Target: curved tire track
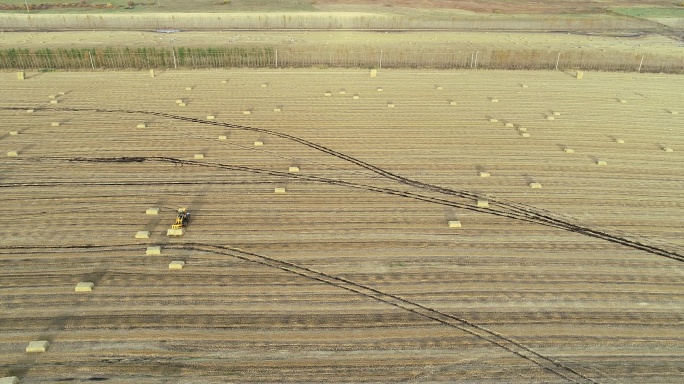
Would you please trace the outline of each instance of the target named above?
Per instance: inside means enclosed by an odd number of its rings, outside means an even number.
[[[361,160],[310,141],[291,135],[266,129],[201,119],[161,112],[134,110],[90,108],[45,108],[41,107],[36,110],[52,110],[82,112],[115,113],[140,114],[157,116],[172,119],[239,130],[256,132],[289,140],[349,162],[398,183],[441,194],[472,200],[478,199],[479,195],[465,190],[456,190],[427,183],[403,177]],[[489,197],[490,204],[499,207],[505,212],[516,216],[520,219],[539,224],[558,228],[583,235],[600,239],[678,261],[684,262],[684,254],[657,246],[648,244],[641,240],[632,239],[580,224],[573,223],[566,218],[554,214],[548,211],[527,205]],[[484,209],[480,212],[501,215],[501,211],[495,211],[491,209]],[[26,108],[14,107],[5,107],[0,109],[9,110],[23,110]],[[168,161],[179,163],[178,159],[168,158]],[[184,161],[180,165],[191,163]],[[458,207],[465,207],[464,204]]]
[[[225,255],[283,270],[368,297],[461,330],[506,350],[537,365],[543,369],[575,383],[596,382],[570,368],[536,352],[512,339],[466,320],[378,290],[346,279],[330,275],[283,261],[229,247],[198,243],[191,243],[186,245],[169,245],[173,247],[202,251]],[[401,196],[429,202],[514,218],[594,237],[679,261],[684,261],[684,256],[661,248],[580,225],[572,223],[566,218],[559,217],[550,212],[526,205],[490,198],[490,203],[499,209],[482,209],[464,203],[402,191],[313,176],[292,175],[287,173],[255,169],[251,168],[182,160],[164,157],[138,158],[83,158],[61,159],[73,161],[125,162],[160,161],[183,165],[209,166],[256,173],[267,173],[272,175],[293,177],[305,181],[325,183]],[[449,196],[472,200],[478,199],[478,195],[468,191],[451,189],[406,178],[342,153],[298,137],[265,129],[198,119],[158,112],[81,108],[55,108],[55,110],[145,114],[186,121],[235,129],[251,131],[270,135],[293,141],[319,151],[349,162],[393,181],[423,190]]]
[[[557,361],[543,355],[509,337],[454,315],[448,314],[407,299],[340,277],[318,271],[289,262],[232,247],[196,242],[190,242],[181,244],[169,244],[165,247],[169,249],[197,251],[236,258],[251,263],[274,268],[366,297],[400,309],[464,332],[522,358],[546,371],[562,378],[570,382],[579,384],[588,383],[596,384],[597,382],[577,371]],[[9,250],[17,249],[25,251],[38,249],[45,250],[72,250],[99,248],[127,248],[131,245],[112,246],[74,245],[57,247],[0,247],[0,249]]]
[[[543,369],[574,383],[598,383],[588,377],[557,361],[553,360],[506,336],[453,315],[442,312],[392,294],[386,293],[374,288],[343,278],[331,275],[292,263],[226,246],[208,245],[200,243],[188,243],[177,247],[182,249],[208,252],[230,256],[246,261],[280,269],[289,272],[367,297],[435,321],[450,327],[458,329],[497,346],[538,366]]]

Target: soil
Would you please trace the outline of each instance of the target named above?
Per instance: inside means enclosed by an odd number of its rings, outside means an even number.
[[[239,70],[141,72],[29,73],[22,82],[12,73],[0,73],[5,93],[0,102],[0,118],[9,132],[0,136],[2,152],[18,151],[18,157],[0,157],[3,209],[12,216],[1,230],[0,376],[18,375],[23,382],[105,380],[116,383],[477,381],[481,383],[642,382],[679,383],[684,369],[682,262],[684,258],[683,132],[682,75],[585,72],[581,81],[572,72],[379,70],[375,79],[362,70]],[[179,207],[188,207],[192,218],[183,237],[166,237]],[[32,340],[50,340],[46,354],[28,355],[23,350]],[[82,280],[95,283],[92,293],[76,293],[73,288]],[[181,271],[170,271],[167,264],[178,259],[187,263]],[[161,256],[145,256],[146,246],[161,246]],[[150,231],[150,239],[134,239],[136,231]],[[477,208],[476,199],[488,199],[491,208]],[[159,215],[145,215],[149,207],[161,207]],[[460,220],[462,228],[449,228],[450,220]]]

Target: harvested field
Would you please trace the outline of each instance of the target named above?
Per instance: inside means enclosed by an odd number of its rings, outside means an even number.
[[[367,70],[216,70],[140,72],[70,73],[26,73],[26,80],[17,80],[15,72],[0,73],[5,92],[0,102],[1,151],[17,151],[17,157],[0,157],[0,185],[5,211],[13,218],[1,229],[0,376],[18,376],[25,382],[110,379],[117,383],[407,381],[500,383],[682,382],[684,367],[684,239],[683,113],[684,77],[675,75],[598,73],[587,71],[579,81],[572,72],[379,70],[373,79]],[[183,237],[166,237],[177,208],[186,206],[193,215]],[[25,346],[36,340],[50,341],[46,353],[26,355]],[[93,282],[92,293],[73,292],[78,282]],[[145,255],[147,247],[161,246],[161,255]],[[168,270],[171,261],[184,261],[182,270]],[[150,231],[148,239],[133,238],[137,231]],[[145,214],[149,207],[160,207],[157,215]],[[448,221],[460,221],[461,228],[449,228]],[[489,207],[478,207],[477,199],[489,201]]]
[[[346,29],[408,30],[435,29],[468,30],[532,30],[543,31],[554,30],[629,31],[658,30],[663,27],[655,22],[624,16],[598,13],[577,15],[513,15],[448,13],[440,15],[429,14],[425,15],[418,11],[406,9],[404,14],[365,12],[287,12],[261,13],[256,12],[234,13],[158,13],[118,14],[35,14],[31,15],[3,13],[0,17],[2,27],[11,30],[142,30],[174,29],[191,30],[260,30],[319,29],[323,30]]]
[[[267,0],[231,0],[226,2],[211,0],[194,0],[191,8],[192,12],[212,12],[216,13],[233,12],[270,12],[315,11],[356,12],[362,11],[386,14],[414,14],[418,12],[435,17],[457,14],[492,14],[537,14],[600,13],[611,7],[621,7],[617,10],[646,10],[651,15],[655,9],[660,12],[677,11],[672,1],[660,0],[614,0],[609,3],[584,0],[535,0],[522,3],[518,2],[494,0],[395,0],[391,2],[373,2],[366,0],[281,0],[277,1]],[[134,2],[135,6],[127,7],[129,0],[111,0],[105,3],[86,1],[35,0],[2,0],[0,8],[25,13],[25,4],[30,5],[34,13],[60,13],[67,12],[90,13],[123,13],[127,14],[169,12],[189,12],[188,3],[184,0],[144,1]],[[639,16],[641,15],[627,12],[626,14]]]
[[[381,48],[388,52],[428,51],[527,50],[606,52],[682,56],[682,42],[656,34],[642,34],[592,35],[577,33],[483,32],[425,31],[413,31],[401,33],[390,33],[373,31],[270,31],[249,32],[241,31],[184,31],[179,33],[165,34],[148,31],[110,31],[10,32],[2,33],[3,38],[0,42],[0,49],[28,47],[56,49],[63,48],[77,48],[102,49],[114,46],[135,48],[142,47],[168,48],[173,47],[234,47],[239,48],[262,47],[276,47],[305,50],[332,50],[347,49],[353,51],[365,50],[371,47]]]
[[[531,0],[523,2],[516,1],[486,0],[396,0],[391,2],[390,10],[397,12],[419,11],[425,13],[437,13],[438,8],[443,12],[447,9],[475,12],[479,14],[542,14],[549,15],[557,13],[565,14],[580,13],[600,13],[611,7],[626,7],[633,6],[642,7],[646,5],[661,7],[665,11],[673,11],[673,2],[658,0],[643,0],[638,2],[633,0],[615,0],[608,2],[601,2],[585,0]],[[363,10],[366,10],[383,7],[378,5],[372,6],[367,0],[321,0],[316,2],[318,8],[325,9],[337,9],[352,5]],[[386,10],[388,3],[383,4]]]

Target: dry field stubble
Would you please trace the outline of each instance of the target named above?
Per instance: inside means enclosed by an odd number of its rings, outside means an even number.
[[[258,70],[162,72],[152,79],[147,72],[29,74],[23,82],[12,73],[0,74],[6,89],[0,108],[5,133],[0,137],[1,150],[19,154],[0,161],[0,185],[9,222],[1,229],[2,293],[0,376],[17,374],[27,382],[61,379],[111,378],[113,382],[216,381],[326,381],[623,382],[628,381],[681,382],[684,341],[682,337],[684,295],[681,263],[684,196],[681,76],[587,73],[581,81],[564,72],[447,71],[381,71],[372,79],[366,71]],[[194,217],[183,238],[165,237],[177,207],[188,207]],[[52,342],[45,355],[25,355],[24,348],[32,339]],[[92,293],[74,293],[77,282],[94,282]],[[172,259],[187,262],[181,271],[167,270]],[[161,246],[161,256],[144,256],[148,246]],[[491,208],[476,208],[477,197],[488,198]],[[150,231],[150,239],[134,239],[136,231]],[[149,207],[161,207],[159,215],[145,215]],[[462,228],[448,228],[451,220],[460,220]]]
[[[327,12],[296,12],[285,10],[281,12],[237,12],[215,13],[189,12],[177,13],[112,13],[108,14],[64,13],[60,14],[40,13],[36,14],[0,13],[0,25],[6,30],[31,30],[35,31],[54,30],[135,30],[177,29],[186,30],[332,30],[343,29],[366,30],[468,30],[499,31],[503,30],[536,31],[656,31],[663,32],[663,26],[653,21],[605,13],[567,14],[483,14],[464,12],[435,11],[406,8],[401,13],[368,11],[358,9]]]
[[[628,7],[632,6],[641,7],[648,6],[672,9],[674,4],[670,1],[656,0],[646,0],[637,2],[633,0],[593,1],[585,0],[535,0],[522,2],[518,1],[494,0],[403,0],[387,1],[381,5],[375,4],[369,4],[369,0],[316,0],[316,6],[320,9],[344,9],[349,6],[359,7],[364,10],[369,9],[383,9],[387,12],[420,11],[427,13],[452,11],[461,12],[468,11],[476,13],[519,14],[541,14],[550,15],[558,13],[564,14],[573,13],[603,13],[609,7]]]
[[[678,58],[682,58],[682,43],[661,35],[623,36],[609,36],[562,33],[490,32],[429,32],[425,31],[415,32],[391,33],[371,31],[289,31],[271,32],[201,31],[166,34],[144,31],[64,31],[60,32],[4,32],[0,41],[0,49],[27,47],[56,49],[63,48],[78,48],[101,49],[109,47],[151,47],[160,48],[183,47],[285,47],[289,49],[324,50],[333,51],[343,49],[354,51],[369,49],[384,49],[386,53],[418,51],[441,51],[445,52],[462,51],[511,50],[585,51],[589,54],[600,51],[609,52],[660,55],[668,55]]]
[[[278,0],[229,0],[225,1],[207,0],[194,0],[190,7],[185,0],[155,0],[137,1],[132,8],[126,8],[129,0],[89,1],[90,7],[69,7],[74,1],[46,0],[0,0],[0,4],[14,5],[11,12],[25,13],[25,5],[54,4],[52,8],[33,7],[33,14],[68,13],[120,13],[124,14],[186,12],[191,11],[195,13],[254,12],[365,12],[383,14],[419,16],[427,15],[434,18],[446,18],[456,16],[497,14],[516,15],[542,14],[548,17],[557,14],[601,14],[610,9],[627,10],[639,17],[645,11],[652,14],[654,10],[662,12],[676,12],[680,3],[664,0],[624,0],[605,2],[599,2],[587,0],[540,0],[520,2],[516,1],[486,0],[396,0],[383,2],[364,0]]]

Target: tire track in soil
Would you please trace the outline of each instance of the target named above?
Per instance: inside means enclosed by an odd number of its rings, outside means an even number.
[[[456,190],[427,183],[403,177],[353,157],[299,137],[266,129],[239,125],[228,123],[201,119],[161,112],[133,110],[89,108],[48,108],[40,107],[33,110],[45,110],[75,112],[117,113],[152,115],[172,119],[222,127],[237,130],[250,131],[277,137],[295,142],[346,161],[398,183],[449,196],[459,197],[473,201],[483,196],[464,190]],[[684,254],[646,243],[642,240],[630,239],[624,235],[620,236],[584,225],[572,223],[570,219],[536,207],[495,198],[488,196],[489,204],[502,208],[504,212],[487,209],[475,209],[464,204],[460,204],[441,199],[428,198],[439,204],[479,211],[485,213],[505,216],[543,225],[554,227],[583,235],[600,239],[678,261],[684,262]],[[129,158],[100,158],[100,162],[138,162],[144,158],[136,157]],[[204,165],[204,163],[159,157],[155,159],[168,161],[181,166],[185,164]],[[341,183],[337,185],[353,186],[355,184],[337,180],[317,178],[328,182]],[[292,175],[283,172],[265,171],[275,175],[293,177]],[[26,110],[21,107],[2,107],[1,110]],[[230,167],[235,170],[252,171],[247,167]],[[365,188],[384,189],[366,185]],[[398,194],[405,194],[418,195],[404,192]],[[395,190],[387,193],[397,194]],[[517,217],[506,215],[514,213]],[[310,175],[308,178],[317,179]]]
[[[121,163],[140,162],[147,160],[147,161],[170,162],[177,166],[194,166],[216,168],[227,170],[263,174],[276,177],[285,177],[301,181],[327,184],[363,190],[391,195],[457,208],[530,222],[542,225],[553,226],[564,230],[564,228],[536,220],[532,218],[497,210],[480,208],[469,203],[461,203],[409,192],[387,188],[350,182],[342,180],[325,178],[317,176],[304,175],[242,166],[237,166],[219,163],[207,162],[202,162],[165,157],[147,157],[143,158],[137,157],[132,162],[126,158],[94,158],[78,157],[74,158],[64,157],[41,157],[29,159],[35,161],[55,160],[60,161],[98,163]],[[121,186],[150,185],[150,181],[143,182],[68,182],[14,183],[0,184],[0,188],[19,187],[42,187],[72,185],[85,186]],[[162,181],[154,185],[194,185],[201,184],[224,185],[253,185],[255,182],[244,182],[216,181],[203,183],[199,182],[170,182]]]
[[[277,269],[360,295],[367,298],[389,305],[464,332],[513,354],[527,361],[552,374],[577,384],[598,382],[567,366],[558,361],[545,356],[511,338],[487,328],[476,324],[463,318],[433,309],[410,300],[368,286],[348,279],[328,274],[295,264],[233,247],[195,242],[180,244],[167,244],[168,249],[204,252],[236,258],[250,263]],[[82,249],[105,248],[110,249],[119,247],[115,246],[72,245],[74,246],[45,247],[44,250],[69,250],[73,251]],[[130,322],[131,317],[145,319],[151,324],[159,324],[164,315],[127,315],[126,322]],[[54,321],[49,328],[50,333],[58,331],[54,326],[59,326],[64,329],[68,316],[59,316],[58,321]],[[44,249],[33,247],[16,247],[23,250],[34,249]],[[0,249],[11,250],[15,247],[2,247]],[[131,247],[125,244],[122,248]],[[406,381],[414,380],[410,378]]]
[[[244,260],[284,270],[371,298],[461,330],[500,347],[549,371],[572,382],[596,382],[589,378],[507,337],[458,317],[441,312],[410,301],[343,278],[337,277],[286,262],[232,248],[198,243],[193,243],[179,248],[223,254]],[[505,211],[476,208],[470,205],[413,193],[312,176],[292,175],[288,173],[209,163],[205,163],[161,157],[119,158],[62,158],[61,160],[81,162],[109,162],[118,163],[152,161],[170,162],[180,166],[187,165],[220,167],[225,169],[292,177],[306,181],[319,182],[395,195],[445,205],[499,215],[558,228],[616,243],[679,261],[684,261],[683,255],[590,228],[574,224],[563,218],[554,217],[553,213],[530,206],[489,198],[491,204]],[[360,160],[298,137],[269,130],[205,120],[158,112],[78,108],[56,108],[56,110],[146,114],[228,128],[251,131],[270,135],[293,141],[354,164],[360,167],[402,184],[437,193],[473,200],[481,196],[470,192],[450,189],[402,177]],[[2,108],[6,109],[24,109],[22,108]]]
[[[209,162],[199,162],[191,160],[183,160],[175,158],[159,157],[137,157],[132,160],[125,158],[93,158],[79,157],[75,158],[61,157],[43,157],[30,159],[36,161],[56,160],[61,161],[79,162],[124,163],[147,161],[170,162],[177,166],[195,166],[215,168],[259,174],[265,174],[270,176],[293,179],[301,181],[327,184],[363,190],[412,199],[416,201],[420,201],[493,215],[561,229],[566,229],[565,227],[543,221],[536,218],[491,208],[481,208],[469,203],[461,203],[405,191],[350,182],[342,180],[325,178],[317,176],[304,175],[242,166],[238,166]],[[43,183],[17,183],[0,185],[0,187],[59,186],[74,184],[80,186],[119,186],[150,185],[150,181],[145,182],[117,182],[71,183],[67,182]],[[241,182],[213,181],[206,184],[219,185],[253,185],[253,182]],[[173,182],[169,184],[190,185],[203,184],[200,182]],[[167,185],[169,182],[161,182],[154,185]]]
[[[208,252],[230,256],[246,261],[282,270],[291,273],[364,296],[438,322],[447,326],[458,329],[497,346],[538,366],[543,369],[574,383],[597,383],[597,382],[561,363],[544,356],[506,336],[468,321],[468,320],[433,309],[395,295],[383,292],[374,288],[343,278],[331,275],[295,264],[235,248],[215,245],[208,245],[200,243],[187,243],[177,247],[181,249]]]

